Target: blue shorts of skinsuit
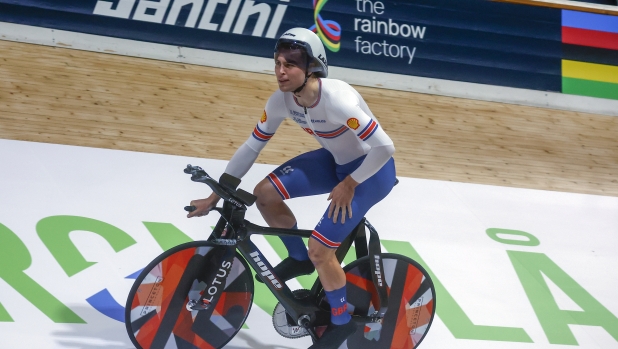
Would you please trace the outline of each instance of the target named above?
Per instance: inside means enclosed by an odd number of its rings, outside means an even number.
[[[331,193],[334,187],[360,166],[365,156],[359,158],[343,165],[337,165],[332,156],[326,149],[322,148],[298,156],[284,163],[267,176],[276,189],[284,200],[292,198]],[[346,237],[351,233],[353,229],[362,219],[371,207],[383,199],[391,190],[396,182],[394,161],[392,157],[378,172],[355,188],[355,192],[352,202],[352,211],[353,215],[351,219],[346,215],[345,223],[341,223],[340,212],[336,224],[328,216],[328,203],[325,212],[313,232],[312,237],[324,245],[331,248],[337,248]]]

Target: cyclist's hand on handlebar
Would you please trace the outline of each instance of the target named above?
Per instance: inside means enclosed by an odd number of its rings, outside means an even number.
[[[187,215],[188,218],[205,216],[215,207],[220,199],[220,197],[214,193],[207,198],[199,200],[195,200],[191,201],[190,205],[195,207],[195,209]]]
[[[328,219],[333,218],[333,223],[337,223],[338,215],[341,210],[341,224],[345,223],[346,215],[347,214],[349,218],[352,218],[352,209],[351,204],[354,196],[355,188],[359,183],[354,180],[351,176],[347,176],[344,180],[337,185],[330,194],[328,198],[331,201],[328,212]]]

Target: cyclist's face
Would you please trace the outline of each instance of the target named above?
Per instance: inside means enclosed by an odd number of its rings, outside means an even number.
[[[280,90],[283,92],[292,92],[303,84],[305,77],[305,73],[302,67],[304,63],[303,54],[300,50],[281,50],[279,53],[275,54],[275,72]]]

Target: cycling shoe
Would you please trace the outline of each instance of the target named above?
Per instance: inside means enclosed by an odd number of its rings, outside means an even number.
[[[311,260],[300,261],[287,256],[283,261],[273,268],[275,273],[279,278],[281,282],[284,282],[302,275],[307,275],[312,273],[316,270]],[[259,273],[255,275],[256,281],[263,283],[263,282]]]
[[[357,324],[352,320],[347,323],[342,325],[336,325],[330,324],[325,331],[318,341],[307,349],[338,349],[345,340],[352,335],[357,331]]]

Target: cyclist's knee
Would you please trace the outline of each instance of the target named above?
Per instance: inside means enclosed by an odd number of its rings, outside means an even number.
[[[279,194],[275,189],[272,184],[268,179],[264,179],[258,183],[254,189],[253,193],[257,198],[256,202],[256,206],[260,209],[277,202],[282,202],[283,200]]]
[[[335,250],[327,247],[316,241],[312,237],[309,240],[309,245],[308,254],[310,259],[317,268],[329,262],[332,258],[336,258],[335,255]]]

